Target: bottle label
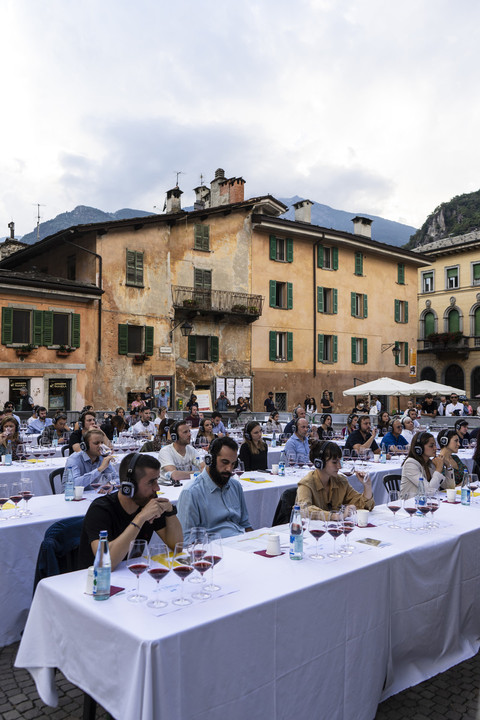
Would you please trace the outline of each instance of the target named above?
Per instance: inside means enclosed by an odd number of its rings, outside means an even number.
[[[461,492],[461,504],[468,505],[470,505],[471,500],[470,495],[470,489],[467,487],[462,487]]]
[[[279,465],[279,470],[278,475],[281,476],[285,476],[285,464],[284,462],[280,462]]]
[[[98,600],[103,599],[107,599],[110,595],[110,585],[111,567],[94,567],[93,580],[93,597]]]
[[[290,558],[300,559],[303,557],[303,534],[290,534]]]

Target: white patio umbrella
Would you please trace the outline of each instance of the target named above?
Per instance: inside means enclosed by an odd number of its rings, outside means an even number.
[[[427,380],[422,380],[409,385],[409,391],[404,394],[419,395],[424,395],[428,393],[435,395],[449,395],[453,393],[460,395],[466,395],[465,390]]]
[[[407,394],[407,396],[410,392],[411,385],[405,382],[386,377],[383,377],[376,380],[365,383],[343,391],[344,396],[380,395],[389,396],[398,396]]]

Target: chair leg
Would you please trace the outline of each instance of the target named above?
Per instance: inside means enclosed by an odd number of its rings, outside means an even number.
[[[86,693],[84,693],[83,714],[83,720],[95,720],[96,716],[96,709],[97,705],[96,701],[92,698]]]

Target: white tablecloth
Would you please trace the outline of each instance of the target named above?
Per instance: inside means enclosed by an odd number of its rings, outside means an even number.
[[[234,592],[161,616],[144,605],[131,604],[123,594],[100,604],[84,594],[85,571],[48,579],[39,584],[15,664],[30,669],[43,701],[55,705],[54,667],[58,667],[68,679],[95,698],[118,720],[156,720],[169,717],[181,720],[243,720],[248,717],[270,720],[309,720],[320,717],[332,720],[373,720],[378,702],[475,654],[480,644],[480,561],[476,552],[480,535],[480,506],[443,505],[436,515],[443,527],[428,533],[410,533],[378,525],[385,518],[378,510],[371,516],[377,527],[354,531],[349,537],[352,542],[366,536],[386,541],[392,545],[359,551],[339,561],[290,561],[287,554],[270,560],[225,544],[223,561],[216,568],[216,581]],[[135,582],[125,569],[113,573],[112,583],[130,589]],[[145,591],[154,583],[146,577],[140,580]],[[332,542],[329,537],[324,543],[328,550]]]

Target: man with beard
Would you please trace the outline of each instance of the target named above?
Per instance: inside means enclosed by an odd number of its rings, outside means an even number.
[[[237,479],[232,478],[237,462],[238,445],[231,437],[221,437],[212,442],[210,448],[210,454],[206,456],[204,469],[191,485],[185,488],[180,495],[177,503],[179,519],[182,526],[185,538],[188,542],[189,530],[194,527],[203,527],[224,537],[228,537],[252,530],[249,520],[242,487]]]
[[[113,570],[127,555],[131,541],[138,539],[150,540],[155,531],[171,550],[183,539],[181,526],[176,516],[176,509],[168,499],[157,497],[160,464],[156,458],[145,454],[131,453],[123,458],[119,468],[120,492],[98,498],[92,502],[85,516],[82,529],[79,553],[79,569],[86,568],[93,564],[101,530],[107,530],[112,567]]]

